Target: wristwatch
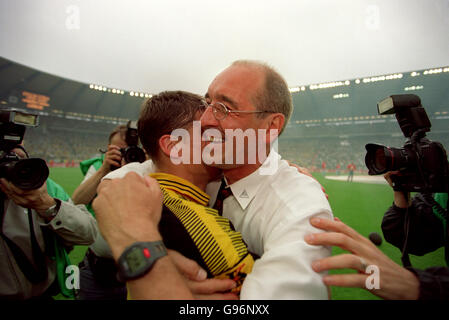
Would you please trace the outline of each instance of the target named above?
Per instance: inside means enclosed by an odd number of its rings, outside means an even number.
[[[46,210],[44,212],[40,212],[40,215],[48,219],[51,219],[55,217],[59,211],[59,210],[61,206],[61,200],[54,198],[56,204],[50,207]]]
[[[153,242],[137,242],[126,248],[118,260],[118,277],[120,281],[124,282],[144,276],[152,267],[157,260],[167,254],[166,248],[162,241],[155,241]]]

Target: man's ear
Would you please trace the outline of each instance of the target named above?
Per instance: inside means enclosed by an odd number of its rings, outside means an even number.
[[[285,120],[285,116],[281,113],[275,113],[273,114],[272,114],[267,117],[266,128],[267,129],[266,136],[266,141],[272,143],[279,135],[284,125]]]
[[[162,136],[159,139],[159,145],[160,151],[168,157],[172,156],[171,155],[172,150],[179,141],[178,140],[172,141],[171,139],[171,135],[167,134]]]

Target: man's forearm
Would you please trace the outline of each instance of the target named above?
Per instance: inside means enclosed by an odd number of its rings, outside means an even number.
[[[137,300],[185,299],[193,299],[193,296],[186,283],[169,256],[164,256],[156,261],[148,273],[137,279],[127,281],[127,285],[130,299]],[[144,229],[148,231],[143,234],[138,232],[132,236],[125,236],[120,239],[113,239],[111,246],[112,254],[117,262],[127,247],[138,241],[153,242],[162,240],[161,236],[154,225],[148,223]]]
[[[73,192],[72,199],[75,204],[89,204],[94,198],[97,192],[97,188],[102,179],[106,174],[101,168],[94,173],[91,177],[78,186],[76,190]]]
[[[158,231],[158,226],[162,211],[163,196],[159,185],[156,180],[148,176],[142,177],[132,171],[123,178],[110,180],[101,182],[98,188],[98,195],[93,202],[93,207],[95,211],[100,230],[104,238],[108,243],[114,258],[119,264],[119,269],[121,268],[121,257],[126,250],[136,242],[148,242],[161,241],[162,237]],[[131,299],[191,299],[192,295],[186,283],[168,256],[164,256],[156,260],[144,276],[127,282]],[[127,254],[122,260],[129,259]]]
[[[73,204],[62,200],[56,216],[51,221],[45,220],[46,223],[40,225],[46,227],[59,236],[66,243],[80,245],[89,245],[93,243],[96,238],[99,231],[96,221],[83,205],[76,206]]]
[[[157,260],[150,271],[144,276],[138,279],[127,282],[130,299],[143,300],[176,300],[193,299],[193,296],[184,280],[174,265],[169,256],[165,256]]]
[[[394,191],[394,203],[397,207],[402,208],[407,208],[409,205],[408,200],[406,196],[403,192],[398,191]]]

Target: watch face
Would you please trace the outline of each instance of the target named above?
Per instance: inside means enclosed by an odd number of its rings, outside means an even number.
[[[154,241],[152,242],[137,242],[128,247],[121,256],[118,261],[118,266],[119,270],[118,277],[124,282],[128,280],[135,279],[144,275],[149,271],[156,260],[168,254],[162,241]]]
[[[141,248],[134,248],[127,254],[126,261],[128,265],[130,273],[134,273],[140,271],[146,264],[146,259],[143,253]]]

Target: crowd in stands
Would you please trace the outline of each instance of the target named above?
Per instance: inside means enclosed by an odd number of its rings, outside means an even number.
[[[28,130],[25,135],[25,146],[31,156],[45,159],[51,164],[77,165],[80,161],[101,155],[100,149],[105,150],[107,146],[108,135],[117,124],[104,123],[49,117],[41,117],[39,127]],[[297,137],[280,138],[278,148],[284,158],[307,168],[312,171],[318,171],[328,174],[347,174],[347,167],[350,163],[354,163],[357,173],[368,173],[364,162],[366,151],[364,146],[368,143],[377,143],[393,147],[403,147],[405,140],[404,136],[392,137],[388,134],[371,137],[363,136],[307,138]],[[448,135],[430,133],[428,138],[442,143],[447,151],[449,146],[449,139]]]
[[[81,161],[100,155],[100,149],[106,150],[109,133],[117,124],[110,124],[90,122],[50,117],[48,118],[40,117],[40,126],[26,131],[24,142],[26,148],[29,154],[33,157],[43,158],[52,164],[70,164],[74,163],[77,164]]]
[[[314,139],[308,138],[294,138],[284,139],[280,138],[279,147],[280,152],[284,158],[299,165],[307,168],[312,171],[319,171],[325,173],[331,173],[342,174],[347,172],[347,167],[350,163],[354,163],[356,167],[356,172],[367,172],[364,162],[365,151],[364,147],[365,141],[355,138],[351,139],[325,138],[318,138]]]

